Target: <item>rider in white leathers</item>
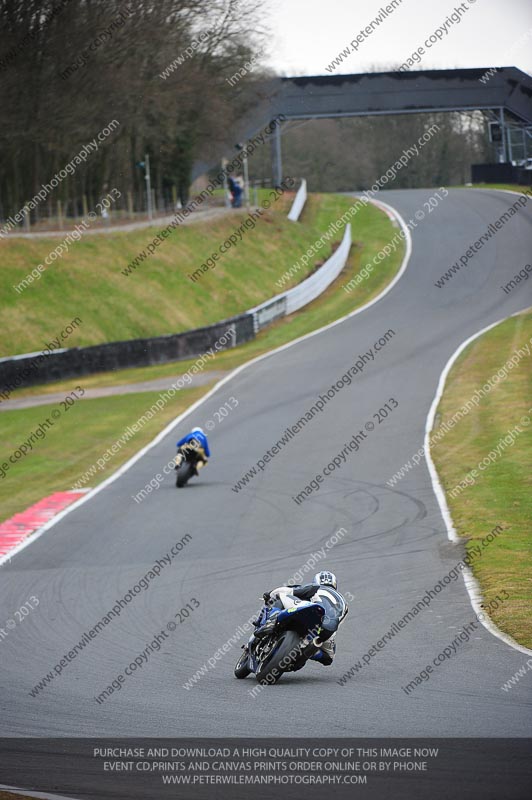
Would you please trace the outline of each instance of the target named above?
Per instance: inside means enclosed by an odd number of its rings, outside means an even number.
[[[263,595],[264,600],[267,607],[290,608],[303,600],[317,602],[331,609],[336,617],[340,616],[340,624],[348,612],[348,607],[344,598],[337,590],[337,580],[335,575],[328,571],[322,571],[314,576],[313,583],[303,586],[280,586]],[[324,632],[321,632],[319,638],[320,649],[310,658],[326,666],[332,664],[336,650],[336,632],[332,633],[324,642]]]

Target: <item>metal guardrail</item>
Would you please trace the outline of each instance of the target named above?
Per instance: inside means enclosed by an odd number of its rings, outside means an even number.
[[[228,347],[234,347],[253,338],[261,330],[276,320],[294,312],[316,299],[338,276],[346,263],[352,243],[351,225],[347,223],[341,244],[328,260],[314,273],[296,286],[233,318],[203,328],[172,335],[120,342],[113,342],[82,348],[69,348],[51,353],[31,375],[22,377],[26,367],[35,360],[36,353],[18,355],[0,359],[0,387],[32,385],[109,370],[143,366],[189,358],[204,353],[232,323],[234,334]],[[306,197],[306,182],[303,178],[300,190],[304,187],[301,197]]]
[[[18,388],[108,371],[148,366],[192,358],[204,354],[212,347],[219,351],[235,347],[253,339],[255,335],[252,317],[246,312],[235,317],[201,328],[175,334],[132,340],[111,342],[85,347],[77,347],[53,351],[42,357],[42,353],[26,354],[5,358],[0,361],[0,393],[10,392]]]
[[[318,297],[338,276],[344,267],[347,260],[352,243],[351,230],[351,225],[347,223],[342,242],[338,248],[328,260],[313,274],[296,286],[284,293],[280,294],[246,312],[253,316],[254,331],[257,332],[274,320],[297,311]]]
[[[306,179],[303,178],[300,186],[297,192],[290,211],[288,215],[288,219],[294,222],[298,221],[307,199],[307,184]]]

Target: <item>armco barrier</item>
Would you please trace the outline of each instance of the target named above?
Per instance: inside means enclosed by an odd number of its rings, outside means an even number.
[[[309,303],[320,295],[339,275],[346,263],[352,243],[351,232],[351,224],[346,224],[343,239],[340,245],[330,258],[312,275],[293,288],[284,293],[279,295],[252,309],[248,313],[253,315],[255,332],[259,330],[274,319],[293,313]]]
[[[287,218],[291,221],[298,221],[300,215],[307,200],[307,184],[306,179],[303,178],[300,186],[297,192],[290,211]]]
[[[286,295],[281,295],[269,301],[254,309],[247,312],[252,316],[254,329],[255,333],[270,324],[274,321],[286,315],[287,311],[287,306]]]
[[[41,356],[37,353],[0,359],[0,385],[4,392],[23,386],[28,386],[101,372],[127,368],[147,366],[194,357],[206,352],[224,337],[228,339],[220,349],[228,349],[253,339],[255,334],[252,317],[248,312],[238,316],[206,327],[172,335],[108,343],[89,347],[64,349]]]
[[[275,320],[294,312],[316,299],[338,276],[346,263],[351,245],[351,225],[347,223],[341,244],[329,259],[313,274],[295,287],[236,317],[206,327],[172,335],[110,343],[81,348],[71,348],[53,352],[45,356],[34,353],[0,359],[0,391],[5,392],[24,386],[29,386],[106,371],[147,366],[195,357],[205,353],[230,330],[231,334],[230,342],[219,349],[228,349],[253,339],[256,333]]]

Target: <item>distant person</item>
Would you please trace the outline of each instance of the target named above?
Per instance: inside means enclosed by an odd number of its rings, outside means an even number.
[[[237,180],[229,176],[228,181],[229,189],[231,193],[231,204],[233,208],[240,208],[242,204],[242,188]]]

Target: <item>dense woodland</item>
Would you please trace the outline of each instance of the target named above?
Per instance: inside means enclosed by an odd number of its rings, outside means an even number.
[[[68,215],[81,215],[83,196],[90,207],[112,186],[121,190],[123,204],[129,196],[137,210],[145,206],[144,170],[137,164],[150,154],[152,182],[157,202],[171,203],[176,191],[183,203],[187,198],[194,163],[215,164],[223,154],[234,155],[234,124],[264,95],[264,79],[272,74],[256,54],[268,50],[267,20],[260,0],[0,0],[0,101],[3,115],[0,131],[0,220],[16,212],[114,118],[120,122],[118,129],[41,203],[31,216],[33,222],[41,216],[54,216],[57,200]],[[288,124],[283,131],[284,173],[307,177],[311,190],[344,191],[368,187],[434,120],[441,126],[439,134],[395,181],[395,187],[453,184],[469,180],[471,163],[488,158],[484,126],[480,117],[451,115],[413,116],[314,121]],[[250,160],[251,179],[264,179],[270,176],[270,152],[266,146]],[[163,80],[161,73],[187,51],[189,55]],[[229,80],[251,59],[254,65],[241,79]]]
[[[154,189],[158,194],[174,184],[185,190],[194,159],[210,159],[228,139],[231,119],[245,109],[244,86],[231,87],[225,78],[233,75],[261,46],[260,0],[65,0],[0,0],[0,103],[3,111],[0,132],[0,216],[12,214],[114,118],[121,126],[90,159],[56,189],[52,198],[64,201],[86,195],[94,202],[110,186],[143,197],[144,172],[134,165],[150,153]],[[213,31],[166,80],[159,74],[207,30]],[[87,51],[87,62],[67,77],[61,77]],[[124,23],[109,30],[121,11]],[[98,47],[93,43],[107,30]]]

